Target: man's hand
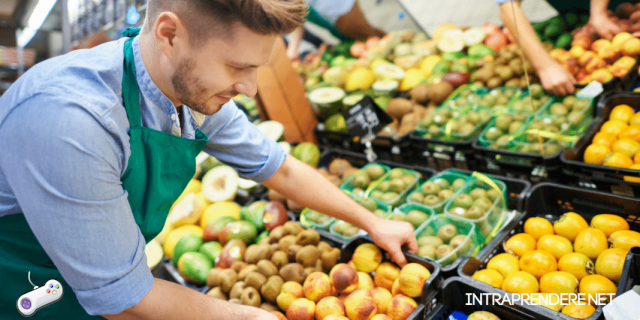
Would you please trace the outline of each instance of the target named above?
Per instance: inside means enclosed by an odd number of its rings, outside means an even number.
[[[608,18],[606,14],[602,13],[592,13],[588,23],[592,25],[600,36],[610,41],[614,36],[622,31],[615,23]]]
[[[370,236],[375,243],[390,254],[393,261],[397,263],[401,268],[408,262],[402,252],[402,245],[407,244],[409,253],[416,253],[418,249],[417,241],[414,234],[414,230],[410,223],[383,219],[378,217],[367,230]]]
[[[538,71],[539,76],[544,89],[553,94],[558,96],[562,96],[573,93],[575,89],[574,85],[576,82],[572,75],[558,63],[555,61],[550,62],[545,67]]]

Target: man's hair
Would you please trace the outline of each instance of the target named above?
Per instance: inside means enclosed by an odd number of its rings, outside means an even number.
[[[148,2],[146,31],[150,30],[158,17],[162,12],[171,11],[179,17],[189,32],[192,45],[198,45],[193,41],[199,41],[213,35],[228,35],[232,30],[233,25],[239,22],[256,33],[265,35],[274,34],[284,34],[292,31],[303,23],[307,14],[308,7],[303,0],[149,0]]]

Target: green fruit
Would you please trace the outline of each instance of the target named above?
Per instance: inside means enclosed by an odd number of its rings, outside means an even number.
[[[501,195],[501,193],[497,190],[495,189],[491,189],[487,191],[487,197],[488,197],[490,201],[495,202],[495,200],[499,198]]]
[[[554,115],[559,115],[564,116],[568,114],[568,109],[564,104],[560,103],[553,103],[550,108],[550,113]]]
[[[385,174],[384,168],[378,165],[372,164],[374,165],[369,165],[366,169],[366,171],[369,176],[371,181],[374,181],[378,179]]]
[[[492,206],[494,204],[486,198],[477,198],[473,203],[472,207],[475,206],[482,208],[485,212],[489,210]]]
[[[178,262],[182,255],[188,252],[197,252],[202,244],[202,238],[196,235],[192,234],[185,234],[178,242],[175,246],[171,258],[174,266],[177,266]]]
[[[469,194],[474,200],[479,198],[483,198],[486,197],[486,190],[485,190],[481,188],[474,188],[476,189],[472,190],[470,194]]]
[[[356,235],[360,230],[360,229],[354,226],[348,228],[344,231],[343,236],[346,238],[350,238]]]
[[[404,181],[400,178],[396,178],[390,181],[390,190],[396,193],[401,193],[406,187]]]
[[[414,192],[409,196],[408,201],[416,203],[422,203],[424,199],[424,197],[422,193],[418,192]]]
[[[219,242],[215,241],[211,241],[201,245],[198,251],[206,256],[213,262],[215,262],[218,257],[219,257],[221,253],[223,248]],[[269,233],[266,231],[266,235],[268,238]]]
[[[450,188],[450,184],[447,180],[440,178],[438,178],[433,181],[433,182],[437,184],[440,188],[441,189],[446,189]]]
[[[549,23],[545,28],[543,33],[546,38],[552,38],[557,36],[561,34],[565,29],[565,23],[563,19],[558,16],[553,18],[558,18],[551,21]]]
[[[362,189],[366,189],[370,183],[370,179],[366,172],[360,170],[354,173],[353,182],[355,186]]]
[[[399,197],[398,193],[392,192],[388,192],[383,195],[380,200],[381,200],[387,203],[392,204],[394,204],[390,202],[394,202],[397,201]]]
[[[449,211],[450,214],[455,215],[461,217],[465,217],[466,219],[466,209],[465,209],[461,207],[453,207],[455,208],[451,208]]]
[[[500,137],[504,135],[503,131],[500,129],[496,127],[490,127],[485,134],[486,139],[490,141],[495,141]]]
[[[387,212],[383,211],[385,210],[379,209],[375,209],[373,212],[376,216],[381,217],[382,217],[386,216]]]
[[[344,116],[340,113],[336,113],[325,120],[325,127],[327,131],[338,132],[348,132],[348,130]]]
[[[366,198],[364,199],[359,200],[359,201],[360,204],[367,209],[372,212],[378,208],[376,203],[373,199]]]
[[[467,181],[463,180],[465,179],[459,178],[452,183],[452,186],[451,186],[454,192],[461,188],[465,183]]]
[[[402,178],[403,175],[404,177],[404,173],[402,169],[399,168],[395,168],[391,170],[389,174],[389,179],[391,180],[395,179]]]
[[[472,243],[471,239],[466,235],[462,234],[459,234],[452,238],[449,244],[449,245],[455,249],[458,249],[457,253],[463,254],[467,252],[471,247]]]
[[[393,214],[387,219],[391,220],[398,221],[406,221],[406,216],[402,214]]]
[[[433,182],[425,182],[422,187],[421,190],[424,195],[436,195],[440,192],[441,188],[437,183]]]
[[[450,240],[458,234],[458,231],[456,227],[452,224],[445,224],[438,230],[437,235],[444,243],[449,243]]]
[[[445,61],[452,61],[452,62],[460,59],[464,57],[464,53],[463,53],[460,51],[457,51],[453,52],[444,52],[442,55],[442,60]],[[434,71],[433,71],[434,73],[436,72]]]
[[[518,131],[523,124],[523,123],[519,121],[515,121],[510,124],[508,132],[510,134],[512,134]]]
[[[471,206],[473,202],[473,198],[470,196],[466,194],[460,194],[454,198],[453,205],[456,207],[460,207],[466,209],[467,209]]]
[[[449,197],[453,196],[454,192],[448,189],[444,189],[446,190],[442,190],[438,193],[438,197],[445,200],[451,198]]]
[[[390,181],[382,181],[377,187],[376,189],[382,192],[388,192],[390,189]]]
[[[349,228],[353,226],[352,225],[343,221],[339,221],[338,223],[337,221],[333,229],[335,233],[342,234]]]
[[[385,193],[380,190],[375,190],[370,193],[369,197],[373,199],[377,199],[380,200]]]
[[[220,231],[229,223],[237,220],[233,217],[227,216],[223,216],[212,219],[205,228],[203,234],[203,241],[219,240],[218,239]]]
[[[489,55],[494,55],[497,53],[485,45],[483,44],[475,44],[477,45],[473,45],[468,48],[468,55],[475,58],[480,58]]]
[[[566,48],[570,46],[573,39],[573,37],[570,32],[565,32],[558,36],[554,45],[555,48]]]
[[[466,218],[474,220],[482,218],[485,214],[485,210],[479,206],[470,206],[472,207],[468,209],[466,213]]]
[[[309,165],[314,168],[317,167],[320,155],[320,151],[318,147],[314,144],[310,142],[302,142],[293,148],[292,153],[291,151],[292,156],[301,161]]]
[[[534,99],[539,99],[544,95],[544,91],[543,87],[539,84],[531,84],[529,91],[530,97]]]
[[[498,116],[495,121],[495,127],[501,130],[501,132],[507,132],[509,128],[509,126],[513,120],[512,116],[509,114],[503,114],[499,116]]]
[[[254,241],[257,243],[261,241],[262,239],[267,238],[269,237],[270,233],[270,231],[268,230],[263,230],[256,238]]]
[[[412,210],[407,214],[406,218],[407,222],[409,222],[415,227],[413,228],[417,228],[428,219],[428,215],[420,211],[416,210]]]
[[[432,71],[432,74],[435,75],[441,75],[446,73],[450,71],[451,69],[451,64],[450,62],[443,59],[444,60],[437,62]]]
[[[304,216],[306,220],[312,222],[316,223],[322,214],[319,212],[312,210],[310,210],[306,212]]]
[[[438,261],[441,265],[445,266],[450,264],[454,262],[457,258],[457,256],[456,252],[453,252],[454,250],[451,246],[447,245],[442,245],[436,249],[436,258],[440,261]]]
[[[244,219],[249,222],[255,226],[258,231],[264,228],[263,222],[264,210],[267,204],[266,202],[262,201],[257,201],[248,206]]]
[[[443,240],[440,238],[436,236],[421,236],[418,240],[418,245],[419,247],[427,245],[432,245],[436,247],[440,246],[440,245],[444,244]]]
[[[178,261],[177,266],[180,275],[187,281],[196,284],[201,285],[206,283],[207,276],[209,272],[213,267],[212,261],[204,254],[197,252],[185,252]]]
[[[424,204],[428,206],[435,206],[441,203],[442,201],[442,199],[435,195],[429,195],[424,198],[423,203]]]
[[[220,242],[226,244],[229,240],[236,239],[243,241],[245,243],[252,243],[257,235],[257,230],[255,226],[251,223],[246,221],[236,221],[228,224],[221,230],[219,236]]]
[[[436,247],[432,245],[425,245],[418,248],[417,254],[418,256],[427,258],[431,259],[435,259]]]

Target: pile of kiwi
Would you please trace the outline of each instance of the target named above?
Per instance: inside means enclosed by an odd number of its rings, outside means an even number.
[[[459,113],[446,106],[441,107],[436,109],[431,110],[418,124],[417,129],[424,132],[423,137],[429,139],[433,139],[441,137],[444,133],[444,126],[455,116]]]
[[[411,194],[408,199],[410,202],[423,204],[429,207],[435,207],[439,206],[452,197],[456,191],[458,191],[466,182],[466,180],[462,178],[456,178],[450,183],[447,179],[441,178],[436,178],[436,179],[425,182],[419,189]]]
[[[473,86],[468,86],[459,92],[456,97],[448,101],[449,106],[455,109],[462,109],[466,107],[472,106],[476,104],[480,101],[481,97],[481,92],[475,90]]]
[[[416,255],[438,261],[443,267],[452,263],[458,258],[458,253],[464,253],[472,246],[472,242],[467,235],[459,233],[458,229],[454,224],[448,223],[436,230],[430,226],[425,229],[417,239],[419,248]]]
[[[529,90],[529,94],[514,102],[511,108],[512,111],[519,112],[525,112],[534,113],[539,111],[543,106],[547,102],[552,98],[550,95],[546,94],[543,88],[540,84],[532,84]]]
[[[379,179],[384,176],[386,172],[385,168],[378,164],[373,163],[366,166],[360,169],[353,171],[351,175],[345,178],[344,182],[345,182],[347,187],[352,189],[352,192],[356,194],[362,194],[366,190]]]
[[[524,64],[522,58],[521,51],[516,44],[511,44],[501,49],[498,54],[495,60],[487,63],[473,74],[471,79],[474,85],[482,86],[490,88],[495,88],[501,86],[527,88],[527,83],[524,72],[526,68],[530,83],[539,82],[535,74],[535,69],[529,60],[525,58]]]
[[[274,228],[270,233],[269,237],[263,239],[257,244],[250,245],[246,250],[242,260],[238,260],[229,269],[215,268],[210,271],[207,278],[207,285],[210,289],[207,295],[239,304],[262,308],[268,311],[280,311],[277,305],[276,299],[284,282],[293,281],[302,284],[308,275],[317,271],[328,273],[337,263],[341,253],[339,248],[332,247],[329,243],[322,241],[317,231],[309,229],[305,229],[297,223],[289,221],[282,226]]]
[[[390,220],[409,222],[413,226],[414,230],[416,229],[429,218],[429,214],[419,210],[414,209],[409,211],[405,214],[399,213],[394,213],[387,218]]]
[[[557,117],[556,123],[566,124],[565,126],[569,128],[576,129],[580,128],[586,118],[592,115],[587,111],[590,106],[590,100],[580,99],[572,95],[564,97],[562,101],[552,103],[549,108],[548,113]],[[561,130],[563,127],[561,124]]]
[[[476,136],[491,119],[491,112],[489,109],[482,107],[476,107],[453,119],[446,126],[450,126],[451,130],[449,139],[456,140],[466,140]]]
[[[369,197],[375,199],[382,201],[392,206],[397,206],[401,204],[402,200],[402,196],[406,190],[413,188],[418,180],[419,174],[412,170],[401,168],[395,168],[390,170],[386,177],[370,192]]]
[[[486,93],[478,102],[479,105],[489,108],[494,111],[498,111],[504,109],[515,96],[521,93],[519,89],[509,88],[495,88]]]
[[[453,215],[473,220],[477,220],[483,218],[493,205],[496,200],[500,197],[500,193],[498,190],[491,188],[487,190],[481,187],[477,187],[469,192],[463,192],[457,195],[452,201],[448,212]]]
[[[489,148],[501,149],[505,149],[509,148],[509,143],[512,139],[512,135],[523,129],[530,116],[525,113],[515,113],[504,113],[494,118],[494,122],[486,128],[482,137],[483,141],[489,143]]]
[[[540,136],[538,134],[530,133],[518,138],[515,145],[515,150],[522,153],[541,154],[543,151],[545,156],[555,155],[565,147],[565,143],[557,140],[552,140],[546,137]],[[537,129],[541,131],[561,134],[565,134],[570,125],[568,123],[564,122],[566,118],[550,115],[543,115],[534,120],[527,125],[526,130],[532,130]],[[542,149],[541,151],[540,142],[542,142]]]

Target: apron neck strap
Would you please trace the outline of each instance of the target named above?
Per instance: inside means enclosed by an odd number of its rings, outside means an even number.
[[[141,127],[140,102],[139,88],[137,82],[135,60],[133,52],[132,44],[134,37],[139,34],[140,28],[127,28],[122,34],[126,37],[130,37],[125,41],[124,48],[124,65],[122,85],[124,106],[125,106],[130,126],[130,129]]]

